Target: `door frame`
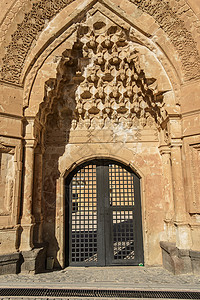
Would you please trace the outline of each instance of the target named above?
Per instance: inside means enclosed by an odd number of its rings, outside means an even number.
[[[142,201],[141,178],[129,164],[129,166],[121,161],[110,158],[105,158],[99,157],[101,158],[96,158],[85,161],[75,166],[67,175],[64,180],[65,184],[65,210],[64,227],[66,228],[65,233],[64,252],[65,250],[65,267],[69,265],[69,257],[70,253],[69,249],[70,237],[70,232],[69,221],[71,217],[70,212],[69,204],[70,198],[69,193],[70,183],[73,177],[78,171],[91,163],[95,164],[101,162],[103,167],[103,162],[109,164],[107,163],[112,163],[120,166],[127,170],[128,172],[132,173],[134,177],[134,181],[138,181],[134,185],[134,193],[138,196],[136,196],[138,200],[134,203],[134,210],[136,211],[134,215],[134,223],[139,222],[139,225],[137,225],[138,230],[134,230],[136,240],[139,242],[136,245],[136,252],[138,256],[138,261],[133,262],[130,264],[128,260],[123,260],[115,262],[111,258],[111,247],[110,252],[108,259],[110,261],[109,265],[137,265],[140,263],[144,263],[144,250],[145,250],[143,238],[143,233],[144,231],[143,224]],[[98,207],[103,204],[98,202],[101,201],[97,201],[97,213],[98,213]],[[98,188],[97,189],[97,200],[100,199]],[[105,234],[104,238],[108,240],[110,238]],[[107,241],[107,245],[111,246],[111,244]],[[104,180],[99,180],[103,183],[105,183]],[[111,216],[112,209],[109,209]],[[109,203],[109,199],[104,203]],[[99,262],[98,265],[101,266],[101,262]],[[110,227],[112,222],[110,220]],[[70,266],[74,266],[71,263]],[[109,179],[107,177],[108,181],[109,183]],[[109,195],[104,195],[105,197]],[[103,189],[99,189],[102,191]],[[109,217],[105,217],[105,219]],[[110,229],[112,234],[112,230]]]

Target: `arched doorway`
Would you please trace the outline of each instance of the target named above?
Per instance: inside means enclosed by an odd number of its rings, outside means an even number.
[[[77,266],[85,266],[126,265],[137,265],[144,262],[143,247],[141,210],[140,189],[140,179],[130,168],[118,162],[111,160],[99,159],[90,161],[81,165],[72,172],[66,179],[66,265]]]

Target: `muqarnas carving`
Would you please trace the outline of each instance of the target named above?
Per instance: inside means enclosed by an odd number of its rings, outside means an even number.
[[[37,38],[48,22],[50,20],[61,10],[75,0],[51,0],[47,1],[39,0],[35,0],[30,11],[24,15],[23,21],[19,24],[17,24],[17,29],[11,36],[11,40],[7,46],[5,55],[2,59],[3,63],[0,74],[1,79],[6,82],[12,82],[16,84],[22,84],[22,80],[21,76],[25,61],[33,43]],[[189,80],[200,77],[200,59],[196,43],[193,38],[191,33],[186,28],[184,23],[173,10],[167,1],[153,0],[140,1],[142,0],[128,0],[133,3],[140,9],[153,17],[163,30],[166,32],[180,57],[182,64],[185,78]],[[190,56],[190,60],[188,57],[188,52]]]
[[[71,127],[73,130],[78,129],[98,129],[107,128],[111,129],[119,125],[128,128],[160,127],[161,124],[166,115],[163,99],[163,93],[157,90],[156,78],[146,78],[144,72],[140,66],[140,54],[135,48],[128,31],[117,26],[112,26],[108,27],[105,23],[100,21],[93,24],[93,28],[80,24],[76,32],[77,38],[71,50],[66,50],[60,63],[58,70],[57,80],[47,82],[46,93],[46,97],[55,98],[59,98],[59,106],[68,107],[68,114],[71,118]]]

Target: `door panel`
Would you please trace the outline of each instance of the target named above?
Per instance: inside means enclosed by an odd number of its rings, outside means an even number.
[[[133,233],[134,235],[133,224],[134,224],[133,219],[133,211],[129,210],[125,211],[113,211],[113,248],[114,260],[125,260],[134,259],[135,255],[134,254],[134,238]]]
[[[100,266],[109,265],[137,265],[143,262],[142,226],[141,219],[140,196],[139,178],[133,173],[131,169],[113,161],[103,160],[95,160],[76,169],[66,180],[66,192],[68,207],[66,214],[69,218],[69,227],[66,229],[67,235],[66,239],[69,240],[69,248],[65,255],[69,255],[69,265],[80,265],[88,266],[96,265]]]
[[[71,264],[76,263],[82,264],[87,263],[92,263],[96,264],[97,260],[97,203],[96,180],[96,165],[91,164],[79,170],[73,177],[70,186],[70,218],[71,220],[69,228],[70,228],[70,258]]]
[[[134,200],[134,177],[132,172],[128,172],[125,168],[119,165],[113,164],[109,164],[109,175],[110,207],[112,211],[112,230],[111,234],[112,238],[112,251],[113,255],[110,263],[115,264],[127,264],[134,263],[135,256],[135,252],[134,245],[135,247],[134,230],[134,207],[135,209]]]

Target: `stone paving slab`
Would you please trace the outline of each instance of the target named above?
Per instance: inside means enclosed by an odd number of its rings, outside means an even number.
[[[96,289],[116,289],[145,290],[161,290],[196,291],[200,292],[200,275],[174,275],[170,273],[162,268],[156,267],[146,268],[148,267],[80,267],[70,267],[63,270],[33,275],[29,274],[7,275],[0,275],[0,288],[7,287],[40,288],[47,288]],[[88,299],[85,296],[84,300]]]

